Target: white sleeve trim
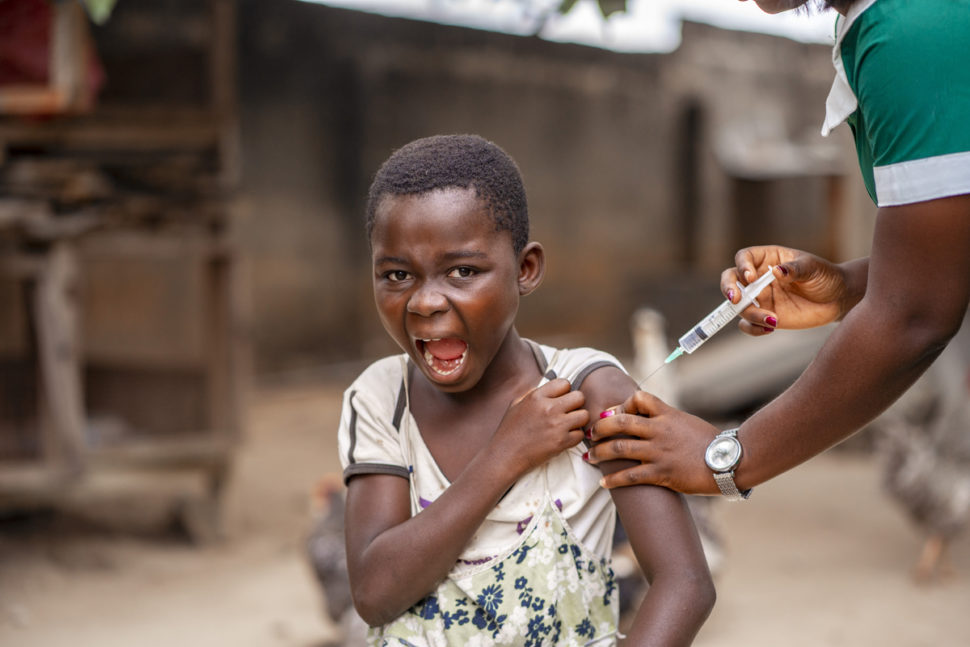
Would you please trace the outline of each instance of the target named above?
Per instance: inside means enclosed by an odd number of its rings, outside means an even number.
[[[970,151],[950,154],[874,167],[874,177],[878,207],[899,205],[970,193]]]

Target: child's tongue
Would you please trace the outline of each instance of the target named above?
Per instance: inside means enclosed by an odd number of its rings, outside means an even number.
[[[467,348],[467,343],[457,338],[449,338],[425,342],[424,349],[425,360],[435,371],[444,374],[454,371],[460,363],[462,356]]]

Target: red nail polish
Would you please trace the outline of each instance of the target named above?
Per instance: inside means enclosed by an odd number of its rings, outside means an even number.
[[[588,462],[589,458],[589,454],[588,452],[584,452],[582,456],[583,460]]]
[[[727,293],[727,299],[732,302],[733,302],[734,298],[734,291],[733,289],[729,289]]]
[[[615,411],[611,409],[608,409],[600,413],[600,418],[606,418],[615,415]]]
[[[775,317],[771,316],[766,316],[765,321],[769,326],[773,328],[777,327],[777,320]]]
[[[783,265],[779,265],[778,267],[784,276],[788,276],[790,272],[788,268],[787,267]]]
[[[591,428],[587,429],[584,429],[584,437],[588,440],[592,438],[592,432]]]
[[[774,328],[766,327],[762,327],[764,332],[766,333],[770,333],[774,331]]]

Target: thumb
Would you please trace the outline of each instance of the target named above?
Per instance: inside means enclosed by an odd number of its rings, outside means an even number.
[[[806,255],[802,255],[784,263],[777,265],[775,269],[775,273],[776,277],[788,282],[801,282],[810,279],[818,269],[818,265],[814,258]]]
[[[658,397],[646,391],[639,390],[632,395],[622,404],[615,407],[617,413],[625,413],[649,417],[658,415],[667,405]]]

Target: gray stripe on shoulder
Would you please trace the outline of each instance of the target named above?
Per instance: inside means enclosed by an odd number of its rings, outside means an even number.
[[[349,434],[349,443],[347,459],[349,465],[355,464],[354,452],[357,440],[357,413],[354,401],[357,391],[352,390],[348,399],[350,407]]]
[[[580,389],[585,379],[593,372],[601,368],[608,367],[620,368],[615,363],[605,360],[601,360],[588,365],[579,372],[572,383],[572,389],[576,390]]]
[[[405,467],[391,464],[373,463],[361,463],[348,466],[343,473],[343,479],[345,484],[354,476],[369,474],[383,474],[397,476],[407,479],[410,477],[409,470]]]

